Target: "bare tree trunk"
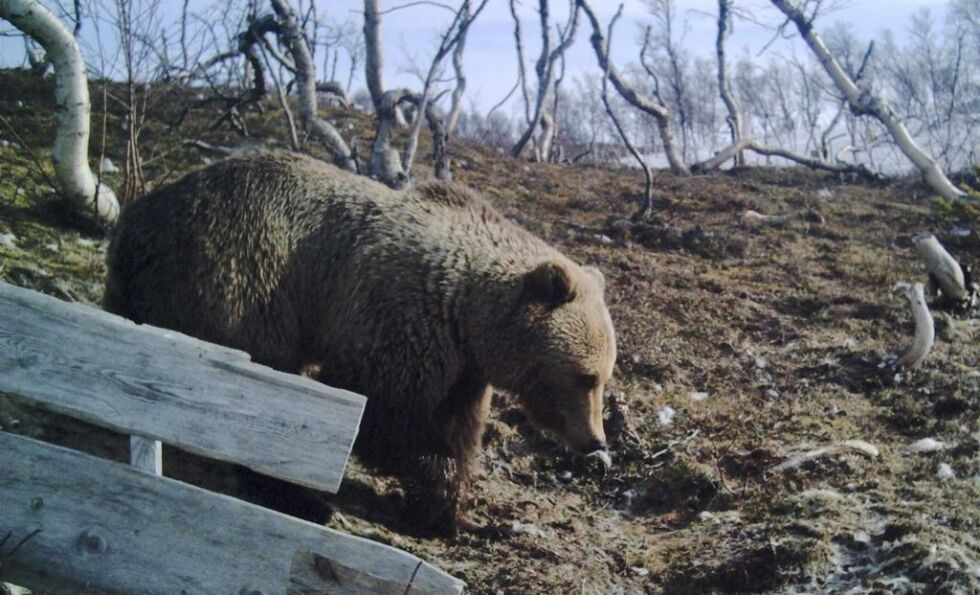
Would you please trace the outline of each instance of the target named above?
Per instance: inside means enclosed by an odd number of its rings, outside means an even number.
[[[730,36],[733,26],[733,21],[731,11],[731,0],[718,0],[719,11],[718,16],[718,32],[716,40],[716,48],[718,67],[718,83],[720,96],[728,111],[727,122],[731,132],[732,144],[738,143],[742,136],[742,121],[739,108],[731,91],[726,62],[725,45],[726,38]],[[735,166],[745,165],[744,153],[738,151],[735,155]]]
[[[397,112],[399,103],[407,98],[411,93],[406,89],[397,89],[386,92],[376,113],[377,123],[376,135],[372,148],[368,169],[368,175],[393,188],[402,188],[407,182],[407,176],[397,151],[391,147],[391,139],[398,126]]]
[[[105,223],[113,223],[119,215],[118,200],[111,189],[97,182],[87,162],[90,127],[90,103],[84,64],[74,37],[54,14],[35,0],[0,0],[0,17],[8,21],[40,44],[45,50],[55,69],[56,135],[52,157],[55,173],[65,195],[83,214]]]
[[[948,200],[969,200],[968,195],[950,182],[934,159],[920,148],[911,136],[891,106],[868,90],[859,88],[835,59],[813,27],[813,23],[793,4],[788,0],[770,0],[795,26],[837,87],[847,98],[853,112],[857,115],[871,115],[882,123],[888,130],[893,139],[905,155],[922,173],[926,181],[935,191]]]
[[[365,66],[366,82],[376,111],[380,110],[385,92],[383,73],[383,53],[381,24],[379,0],[364,0],[364,30],[366,55]]]
[[[652,193],[653,179],[652,172],[646,161],[630,141],[626,133],[608,100],[608,84],[611,62],[607,60],[604,67],[601,91],[600,97],[606,112],[612,122],[625,146],[636,160],[643,171],[645,180],[644,196],[639,208],[632,217],[635,220],[644,219],[652,209]],[[615,23],[621,15],[623,7],[621,3],[618,11],[609,22],[607,38],[611,40]]]
[[[453,52],[452,61],[456,80],[456,84],[452,92],[450,112],[446,122],[445,130],[447,138],[452,135],[457,125],[462,106],[462,96],[465,90],[467,82],[464,71],[463,58],[467,33],[471,18],[469,3],[464,4],[465,13],[458,40]]]
[[[316,83],[315,68],[307,41],[287,0],[270,0],[279,20],[280,32],[292,56],[295,69],[301,122],[306,133],[313,138],[332,154],[335,164],[344,169],[357,172],[357,167],[349,147],[334,127],[318,116],[316,97]]]
[[[525,70],[523,45],[520,26],[520,19],[516,11],[516,0],[510,0],[509,4],[510,10],[514,23],[514,33],[518,62],[519,83],[521,88],[524,102],[525,121],[530,125],[531,119],[531,103],[527,83],[526,68]]]
[[[552,50],[548,0],[539,0],[539,16],[541,24],[542,46],[541,53],[536,64],[536,70],[538,85],[534,107],[526,129],[510,151],[513,156],[519,156],[533,137],[542,121],[542,115],[545,109],[547,99],[554,90],[554,64],[573,42],[578,24],[578,5],[572,7],[568,23],[562,32],[557,46]],[[547,152],[538,147],[536,153],[538,159],[547,159]]]
[[[401,187],[409,184],[423,118],[427,119],[432,130],[437,174],[442,180],[451,177],[446,149],[446,128],[432,109],[431,91],[444,59],[457,45],[474,19],[481,13],[488,0],[482,0],[475,10],[471,10],[470,0],[463,0],[449,27],[443,36],[424,80],[422,94],[415,95],[404,89],[394,92],[385,93],[378,119],[378,131],[372,151],[370,173],[392,187]],[[398,107],[401,101],[409,101],[417,106],[416,117],[412,124],[407,142],[398,166],[390,163],[393,151],[390,147],[390,140],[399,114]]]
[[[582,8],[592,24],[593,32],[591,42],[601,69],[608,73],[608,77],[617,91],[625,100],[638,109],[654,117],[657,123],[660,136],[671,171],[678,175],[685,176],[690,175],[690,171],[680,155],[677,144],[670,126],[670,112],[666,106],[644,95],[640,94],[628,84],[608,56],[608,47],[596,15],[587,0],[578,0],[578,5]]]

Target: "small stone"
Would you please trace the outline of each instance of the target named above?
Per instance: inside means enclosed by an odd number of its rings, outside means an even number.
[[[527,535],[532,537],[545,538],[546,534],[533,523],[523,523],[515,520],[511,525],[511,532],[520,535]]]
[[[676,414],[675,409],[668,405],[658,410],[657,415],[658,420],[661,426],[667,427],[671,425]]]
[[[607,245],[612,244],[613,242],[612,238],[604,234],[597,234],[593,237],[602,244]]]
[[[571,481],[573,477],[572,472],[568,470],[560,472],[557,476],[557,479],[562,482],[567,483]]]
[[[833,193],[827,188],[822,188],[816,192],[816,197],[822,199],[829,199],[833,197]]]
[[[0,246],[1,246],[7,249],[13,250],[17,248],[15,241],[17,237],[9,233],[5,233],[0,235]]]
[[[637,576],[641,577],[645,577],[649,575],[649,570],[645,568],[641,567],[630,567],[631,572]]]
[[[771,398],[779,398],[780,394],[778,390],[774,389],[771,388],[766,391],[766,395]]]
[[[903,454],[917,454],[933,452],[944,450],[946,448],[946,444],[942,441],[931,438],[924,438],[905,446],[901,450]]]
[[[699,402],[703,401],[707,399],[709,395],[709,393],[705,391],[692,391],[689,396],[692,401]]]
[[[946,463],[940,463],[937,469],[936,475],[939,480],[945,482],[956,478],[956,474],[950,465]]]
[[[54,252],[58,252],[59,250],[59,246],[56,242],[52,242],[47,244],[46,243],[45,248],[49,251]]]

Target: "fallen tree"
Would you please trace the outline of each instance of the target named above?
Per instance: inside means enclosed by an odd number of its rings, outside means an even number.
[[[782,148],[765,145],[751,138],[738,140],[739,141],[727,147],[708,160],[696,164],[691,167],[691,172],[698,173],[716,170],[726,162],[744,151],[751,151],[760,155],[780,157],[810,168],[844,174],[853,174],[869,180],[876,180],[882,177],[861,164],[851,164],[840,161],[833,163],[819,159],[807,157]]]

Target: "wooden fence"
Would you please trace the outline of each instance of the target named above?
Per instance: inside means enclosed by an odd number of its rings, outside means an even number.
[[[0,549],[0,579],[46,593],[108,592],[127,593],[217,593],[265,595],[276,593],[460,593],[464,584],[411,554],[180,482],[162,476],[161,441],[210,458],[236,463],[284,480],[335,493],[339,487],[365,403],[362,396],[253,364],[244,353],[131,321],[88,307],[66,302],[0,282],[0,393],[19,396],[41,407],[130,435],[131,466],[6,432],[0,432],[0,538],[8,534],[7,547],[30,536],[16,552],[5,558]]]

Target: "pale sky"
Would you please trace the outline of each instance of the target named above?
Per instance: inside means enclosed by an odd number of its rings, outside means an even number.
[[[469,83],[467,95],[484,111],[502,98],[516,81],[516,54],[513,41],[513,25],[506,0],[492,0],[470,30],[465,56],[465,67]],[[419,87],[418,78],[405,72],[410,61],[405,52],[414,54],[420,65],[427,66],[440,35],[451,19],[450,11],[426,3],[385,14],[383,20],[386,83],[389,88],[399,86]],[[859,39],[878,38],[883,30],[891,28],[899,44],[903,41],[911,14],[922,8],[929,8],[938,27],[942,27],[946,4],[945,0],[845,0],[845,6],[817,21],[818,30],[825,30],[837,21],[845,21],[852,26]],[[717,8],[716,0],[676,0],[677,16],[683,24],[684,43],[693,53],[709,58],[713,56],[716,27],[714,18]],[[617,25],[613,45],[614,62],[621,68],[636,60],[639,48],[637,38],[639,29],[650,20],[643,0],[625,0],[623,17]],[[773,31],[759,24],[736,20],[734,36],[729,41],[729,54],[733,59],[744,54],[754,56],[773,35]],[[575,44],[567,54],[567,82],[583,72],[599,72],[588,38],[591,32],[587,20],[583,18]],[[522,0],[520,10],[528,69],[532,73],[540,42],[535,0]],[[361,26],[362,0],[317,0],[318,13],[338,22],[353,19]],[[736,0],[735,5],[751,15],[753,20],[772,28],[782,22],[777,11],[766,0]],[[19,39],[0,37],[0,66],[6,67],[23,63],[23,44]],[[768,61],[772,54],[787,56],[794,52],[802,56],[805,50],[797,43],[781,39],[773,43],[759,62]],[[592,0],[592,5],[605,24],[620,4],[613,0]],[[182,0],[162,0],[164,22],[178,18]],[[552,0],[552,22],[563,23],[568,11],[567,2]],[[206,16],[216,5],[202,0],[190,0],[191,11]],[[94,46],[95,31],[88,22],[83,29],[83,39]],[[405,4],[410,0],[382,0],[382,10]],[[363,87],[363,76],[359,73],[353,88]],[[4,22],[0,29],[6,32],[10,28]],[[341,63],[339,70],[346,73],[347,67]],[[442,0],[455,5],[457,0]]]

